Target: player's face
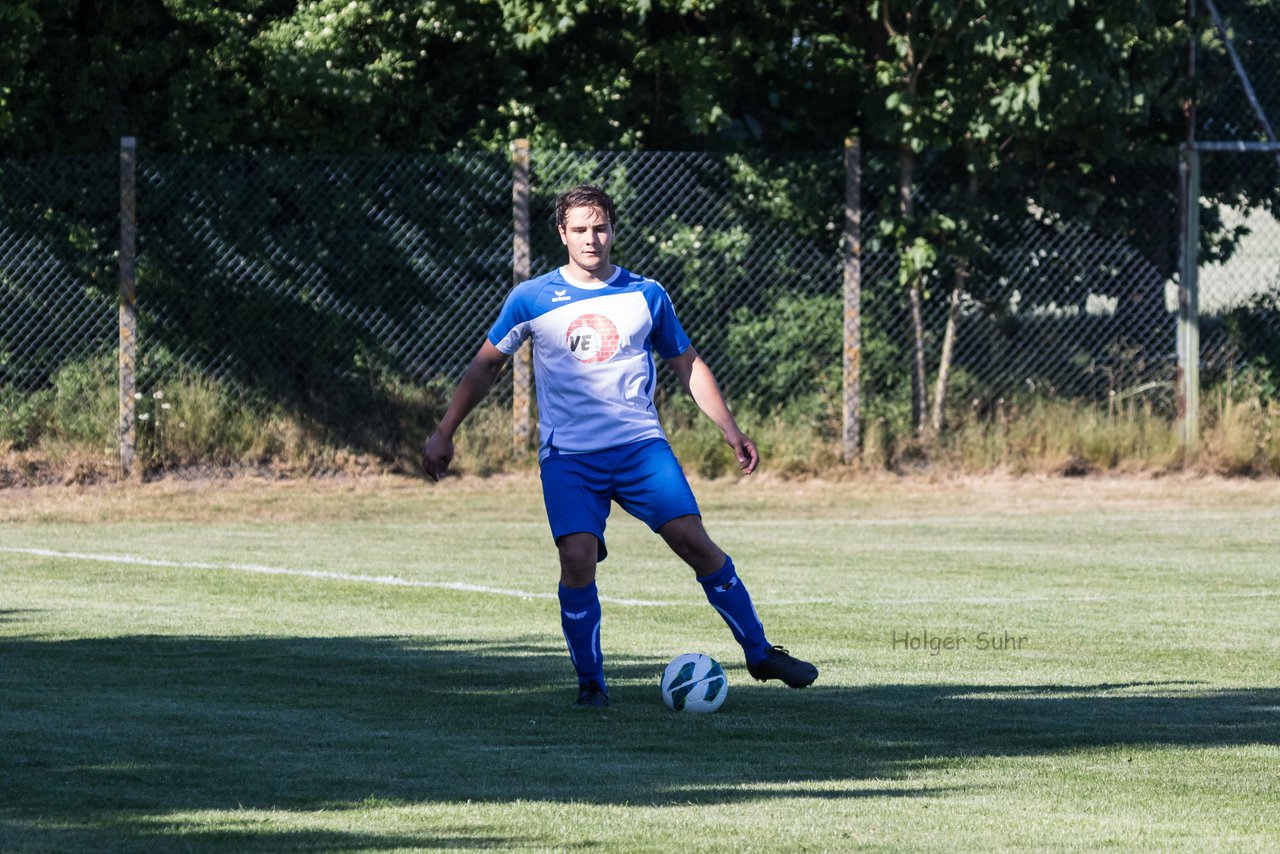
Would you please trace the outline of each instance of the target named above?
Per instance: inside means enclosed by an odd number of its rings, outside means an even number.
[[[568,251],[570,262],[570,272],[594,278],[608,278],[612,273],[610,255],[613,233],[613,228],[603,210],[594,206],[572,207],[565,213],[565,224],[559,231],[562,240]]]

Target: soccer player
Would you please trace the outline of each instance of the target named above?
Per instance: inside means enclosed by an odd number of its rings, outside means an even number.
[[[758,681],[777,679],[794,688],[803,688],[817,679],[818,669],[770,643],[734,563],[706,534],[695,498],[658,420],[653,399],[655,376],[654,352],[665,360],[699,407],[721,430],[744,475],[752,473],[760,462],[757,448],[736,423],[708,366],[699,356],[678,321],[669,296],[661,284],[611,264],[616,209],[601,189],[583,184],[556,197],[555,222],[569,259],[564,266],[516,286],[458,385],[446,411],[423,450],[424,468],[433,481],[443,476],[454,454],[453,434],[486,394],[509,356],[531,336],[541,439],[539,456],[544,501],[561,568],[559,595],[562,627],[579,683],[577,707],[607,707],[608,697],[600,640],[601,608],[595,581],[597,564],[607,556],[604,533],[611,500],[648,525],[693,569],[711,605],[719,612],[744,651],[749,673]]]

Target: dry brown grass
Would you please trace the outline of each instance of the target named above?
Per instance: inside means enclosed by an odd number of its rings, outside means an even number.
[[[277,522],[367,519],[389,522],[449,518],[483,511],[485,504],[501,505],[506,516],[517,506],[535,520],[540,520],[540,484],[535,473],[451,477],[437,484],[418,478],[390,475],[282,479],[263,476],[164,478],[148,483],[106,482],[88,485],[21,487],[0,491],[0,522],[102,523],[115,520],[166,522]],[[747,478],[691,479],[704,511],[710,516],[768,514],[771,503],[782,500],[792,515],[826,518],[884,517],[907,513],[918,507],[954,504],[958,513],[1025,514],[1095,512],[1101,504],[1116,512],[1156,512],[1192,506],[1224,509],[1280,503],[1280,479],[1248,479],[1184,473],[1160,477],[1080,477],[933,474],[910,476],[874,473],[846,480],[784,478],[770,473],[767,469]]]

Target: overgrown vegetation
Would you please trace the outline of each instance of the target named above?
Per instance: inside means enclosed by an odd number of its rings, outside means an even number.
[[[389,383],[372,396],[382,403],[378,411],[354,410],[338,421],[320,421],[298,416],[296,408],[257,402],[215,378],[179,372],[167,383],[136,395],[137,458],[144,476],[194,468],[229,471],[254,467],[285,475],[310,475],[337,472],[414,471],[417,466],[415,444],[440,414],[447,390],[439,384],[415,387]],[[24,396],[10,394],[0,401],[0,446],[8,449],[7,480],[96,479],[114,475],[118,462],[116,434],[119,406],[113,362],[105,359],[70,363],[55,374],[48,389]],[[495,464],[478,469],[487,474],[511,463],[480,441],[477,446]],[[483,437],[497,432],[481,417],[469,431]]]
[[[1203,434],[1197,456],[1186,459],[1168,409],[1151,399],[1134,397],[1107,406],[1042,396],[989,400],[973,394],[956,395],[942,437],[925,445],[916,435],[908,402],[887,400],[867,414],[860,462],[851,468],[841,462],[840,414],[828,390],[798,394],[786,405],[763,411],[742,408],[738,418],[761,448],[767,472],[787,478],[837,478],[870,472],[928,473],[933,472],[1066,475],[1162,473],[1185,469],[1235,476],[1280,476],[1280,402],[1268,395],[1268,376],[1251,370],[1211,388],[1202,402]],[[351,412],[345,434],[361,437],[357,444],[284,408],[254,403],[215,379],[181,374],[174,381],[138,396],[137,453],[145,478],[190,471],[229,472],[250,469],[286,476],[387,472],[419,474],[419,447],[443,409],[452,386],[448,383],[384,389],[380,397],[394,402],[385,419]],[[117,477],[116,428],[118,401],[112,362],[102,360],[69,364],[56,374],[49,389],[0,401],[0,448],[6,449],[0,484],[107,479]],[[535,469],[536,452],[517,448],[512,439],[510,407],[500,394],[473,412],[457,438],[456,472],[481,476]],[[676,453],[690,472],[706,478],[734,477],[738,466],[717,430],[684,394],[671,394],[660,404]]]

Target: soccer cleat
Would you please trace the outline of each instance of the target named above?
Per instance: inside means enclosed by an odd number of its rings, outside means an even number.
[[[759,681],[780,680],[792,688],[803,688],[814,682],[818,676],[818,669],[812,664],[793,657],[782,646],[773,646],[764,660],[753,664],[748,663],[748,670],[751,676]]]
[[[578,698],[573,704],[573,708],[607,708],[609,704],[608,695],[596,682],[590,681],[580,687]]]

